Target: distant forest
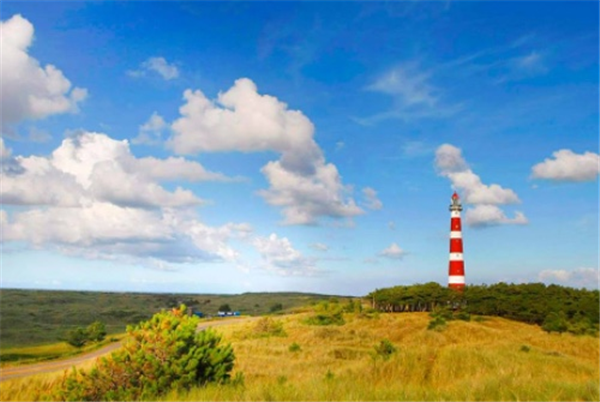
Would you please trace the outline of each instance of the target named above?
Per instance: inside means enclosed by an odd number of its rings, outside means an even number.
[[[448,308],[459,309],[469,314],[493,316],[497,316],[527,323],[541,325],[546,331],[566,332],[594,334],[598,332],[600,316],[600,299],[598,290],[578,289],[556,285],[547,285],[540,283],[514,284],[499,283],[492,285],[467,285],[462,293],[442,286],[437,283],[431,283],[377,289],[367,296],[376,310],[392,312],[427,311],[432,312],[438,309]]]

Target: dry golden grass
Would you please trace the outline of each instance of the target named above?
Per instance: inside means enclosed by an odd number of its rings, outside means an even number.
[[[423,313],[383,314],[372,320],[346,314],[346,324],[342,326],[308,326],[303,323],[304,314],[280,318],[288,337],[248,338],[247,334],[253,330],[252,323],[221,328],[226,340],[233,343],[236,355],[236,372],[243,372],[245,386],[213,386],[167,395],[166,400],[460,400],[599,400],[599,344],[597,338],[568,335],[547,334],[538,327],[497,318],[490,318],[482,322],[453,321],[441,332],[426,330],[430,317]],[[375,346],[383,339],[390,339],[398,351],[388,360],[374,357]],[[296,342],[302,350],[293,353],[288,347]]]
[[[597,337],[548,334],[537,327],[498,318],[490,318],[482,322],[451,321],[442,332],[426,330],[430,317],[424,313],[382,314],[377,318],[361,318],[356,315],[345,314],[346,324],[342,326],[310,326],[303,323],[308,314],[302,313],[273,319],[281,322],[287,336],[257,337],[252,335],[256,330],[256,322],[239,323],[218,328],[226,341],[232,343],[236,354],[236,365],[233,374],[243,373],[243,384],[215,385],[167,394],[161,400],[198,401],[346,400],[351,401],[378,400],[493,400],[598,401],[600,397],[598,386],[600,346]],[[49,390],[56,377],[47,375],[0,383],[2,400],[28,400],[37,399],[33,389]],[[389,339],[398,350],[387,360],[376,356],[374,347],[384,339]],[[290,351],[290,344],[300,345],[300,351]]]

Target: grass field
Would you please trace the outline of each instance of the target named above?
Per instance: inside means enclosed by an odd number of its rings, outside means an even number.
[[[207,314],[216,314],[221,305],[227,304],[233,309],[245,314],[257,315],[267,313],[276,304],[281,304],[285,310],[329,298],[324,295],[296,293],[249,293],[238,295],[217,295],[118,293],[104,292],[24,290],[10,289],[1,289],[0,294],[0,361],[7,349],[48,344],[63,340],[67,331],[79,326],[86,326],[97,320],[105,323],[109,334],[124,332],[127,325],[148,319],[154,314],[164,309],[178,306],[183,303]]]
[[[235,371],[243,373],[244,385],[216,386],[168,395],[164,400],[233,400],[237,401],[282,400],[534,400],[599,400],[599,344],[597,338],[545,333],[538,327],[497,318],[479,322],[452,321],[442,332],[426,330],[430,317],[426,313],[382,314],[378,319],[359,318],[346,315],[347,324],[340,326],[307,326],[300,315],[281,319],[286,337],[252,338],[253,324],[222,329],[227,339],[233,342],[237,358]],[[383,338],[390,340],[397,350],[388,360],[376,356],[375,348]],[[301,350],[290,351],[291,344],[297,344]]]
[[[315,326],[305,324],[308,312],[271,318],[283,326],[276,336],[266,336],[256,322],[237,324],[217,329],[234,348],[237,359],[233,374],[239,378],[234,384],[216,385],[168,394],[160,400],[195,401],[348,400],[492,400],[599,401],[599,343],[597,337],[547,334],[538,327],[498,318],[487,318],[483,321],[452,321],[441,331],[426,330],[430,317],[425,313],[382,314],[376,315],[345,314],[345,325]],[[27,383],[22,380],[2,382],[2,400],[28,400],[47,394],[54,377],[42,376]],[[385,338],[397,349],[388,359],[377,354],[374,349]]]

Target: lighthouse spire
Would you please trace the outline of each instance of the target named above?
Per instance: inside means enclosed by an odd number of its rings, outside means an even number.
[[[451,214],[450,243],[449,266],[449,287],[456,290],[461,291],[464,289],[465,283],[463,249],[460,212],[462,211],[462,205],[458,195],[455,191],[451,199],[451,204],[449,208]]]

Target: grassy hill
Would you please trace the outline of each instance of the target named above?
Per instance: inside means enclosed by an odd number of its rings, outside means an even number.
[[[247,293],[239,295],[122,293],[102,292],[29,290],[3,289],[0,293],[0,352],[6,348],[23,347],[53,343],[62,339],[67,331],[79,326],[86,326],[96,320],[104,321],[110,334],[124,332],[127,325],[148,319],[154,314],[164,309],[175,307],[183,303],[207,314],[216,314],[220,306],[227,303],[233,310],[237,310],[244,314],[258,315],[268,313],[274,305],[281,304],[283,309],[287,310],[329,298],[325,295],[297,293]]]
[[[345,313],[343,325],[308,325],[315,312],[307,308],[304,312],[284,316],[260,318],[251,322],[239,323],[217,329],[233,347],[236,357],[232,383],[194,388],[188,391],[177,391],[163,396],[160,400],[194,401],[337,400],[387,400],[391,401],[446,400],[494,400],[599,401],[599,343],[596,337],[567,334],[546,333],[537,326],[491,317],[469,321],[451,321],[436,330],[426,329],[431,319],[427,313],[380,314]],[[49,395],[61,373],[7,381],[2,383],[2,400],[29,400]],[[380,348],[381,341],[388,341],[392,348]]]
[[[194,401],[327,400],[557,400],[599,400],[599,345],[597,337],[547,334],[538,327],[499,318],[491,318],[478,322],[451,321],[442,331],[426,330],[430,317],[425,313],[383,314],[373,317],[345,314],[345,325],[316,326],[306,325],[306,313],[276,319],[282,326],[286,336],[264,336],[258,323],[248,323],[219,329],[233,345],[236,356],[235,372],[243,373],[244,385],[213,386],[167,395],[163,400]],[[375,348],[386,338],[397,349],[387,360]]]

